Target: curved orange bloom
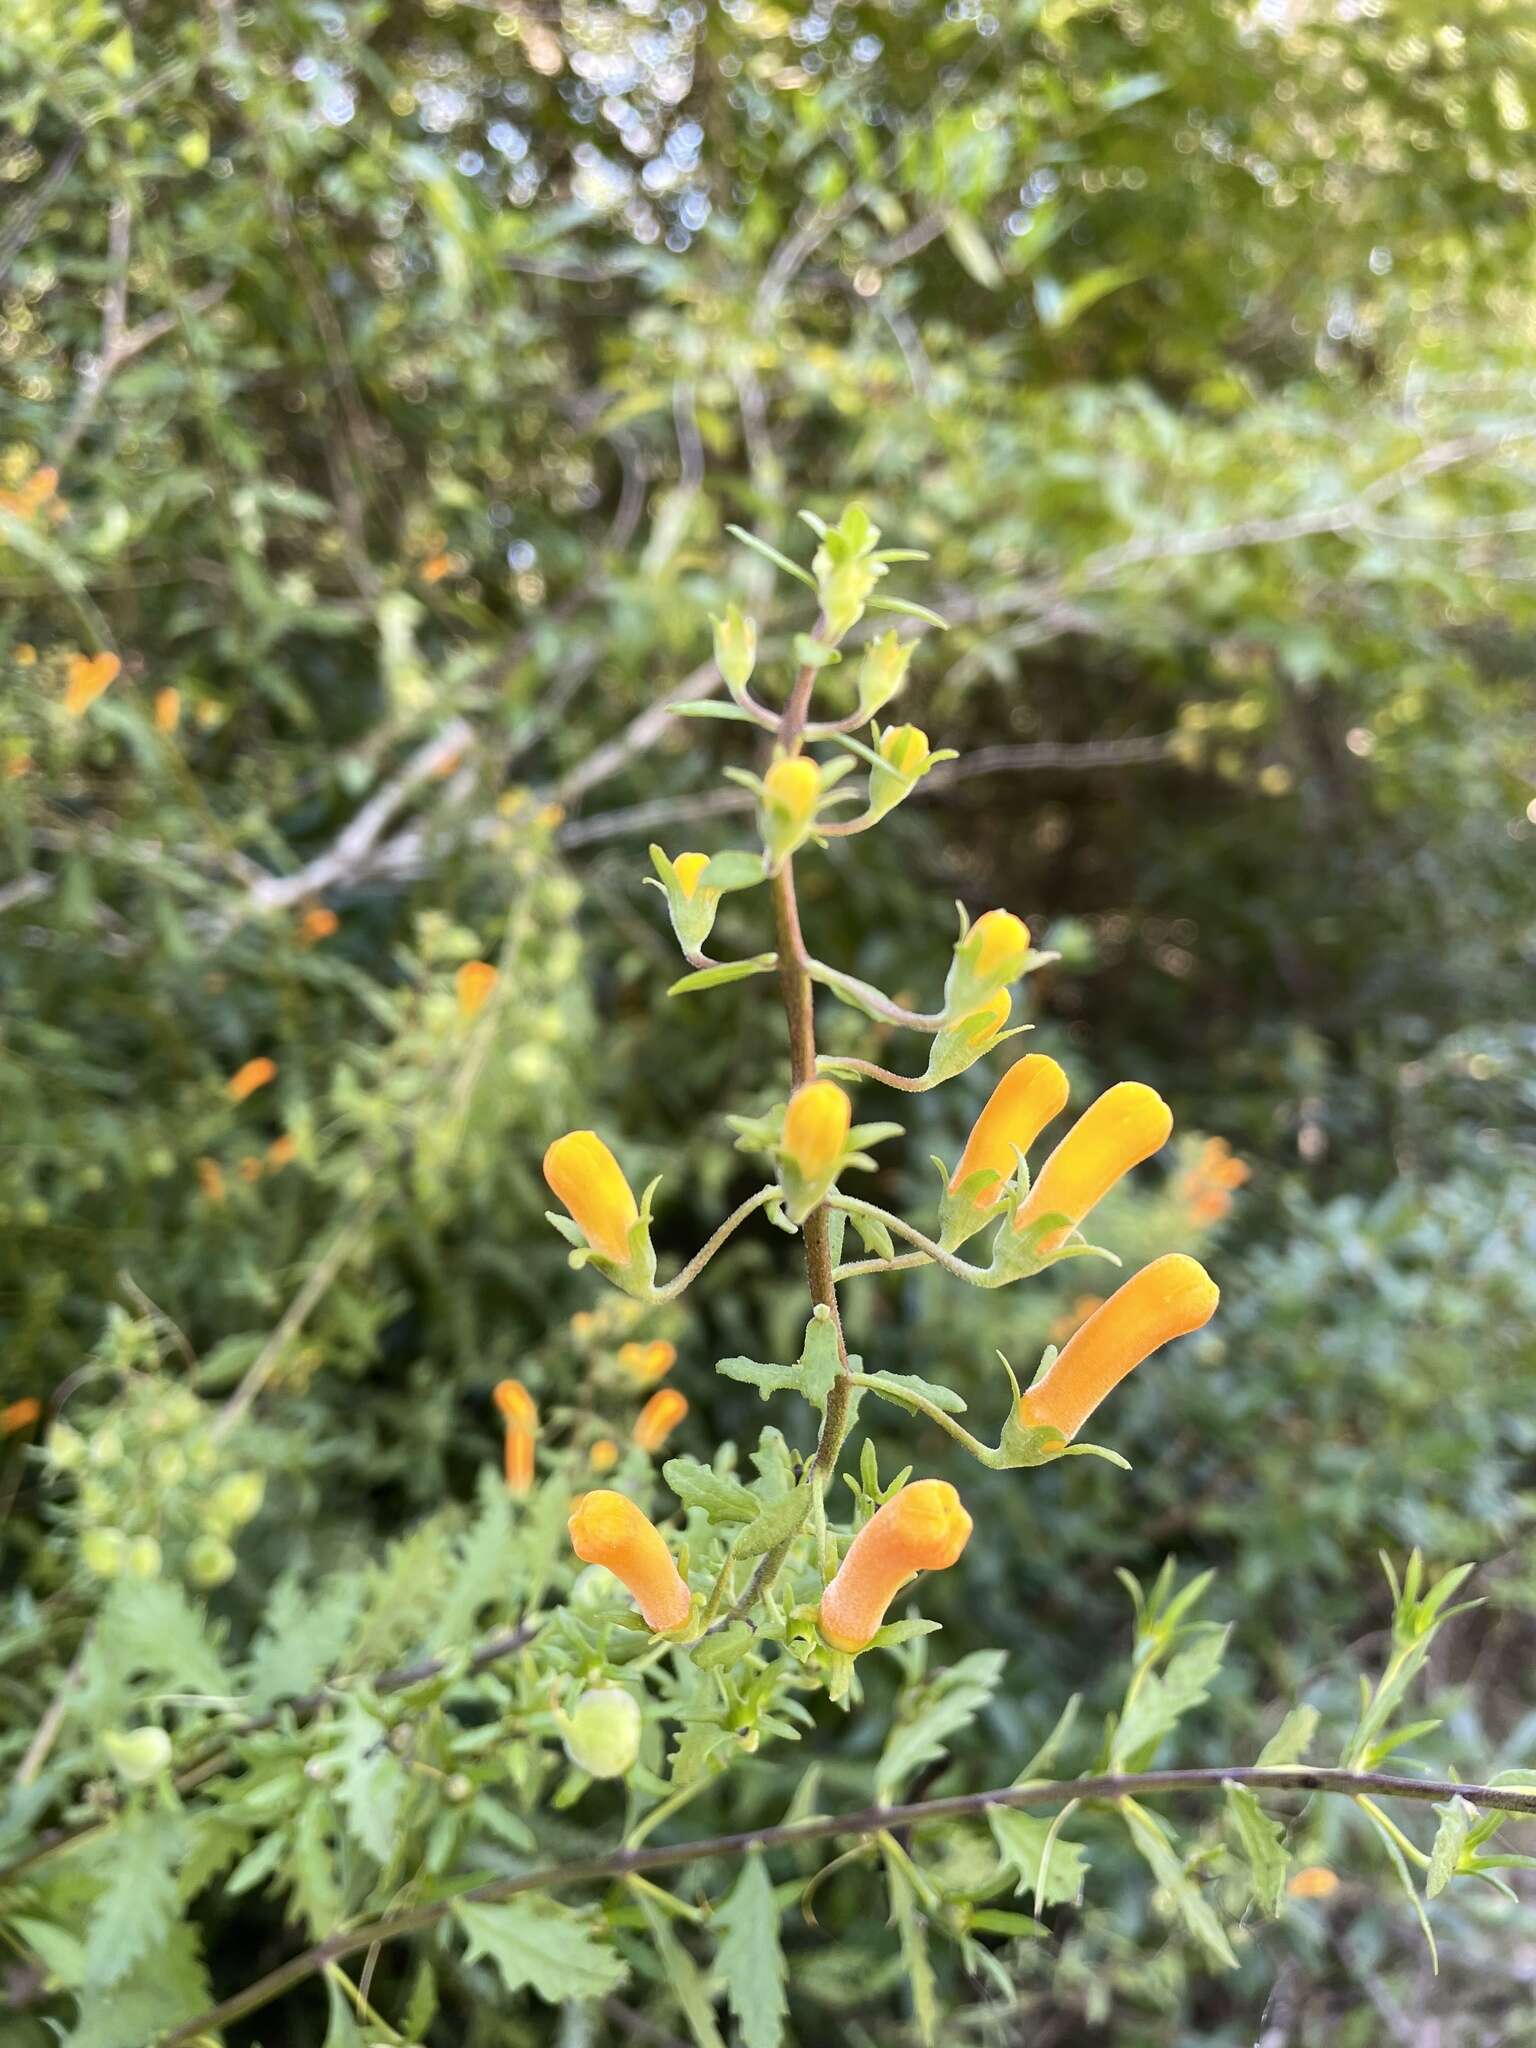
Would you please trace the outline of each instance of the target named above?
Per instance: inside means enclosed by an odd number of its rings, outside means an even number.
[[[155,728],[160,734],[168,736],[176,732],[181,716],[181,694],[175,687],[166,686],[157,692],[153,702],[153,720]]]
[[[618,1462],[620,1454],[619,1447],[611,1438],[599,1438],[592,1443],[589,1453],[589,1465],[595,1473],[604,1474],[612,1470]]]
[[[867,1647],[879,1629],[892,1598],[916,1571],[944,1569],[958,1560],[972,1531],[972,1522],[952,1484],[936,1480],[921,1480],[908,1485],[882,1506],[856,1537],[823,1595],[818,1616],[823,1636],[834,1649],[852,1653]]]
[[[692,900],[696,892],[700,878],[709,864],[710,856],[700,852],[686,852],[677,856],[672,864],[681,894],[687,900]]]
[[[689,1406],[686,1396],[674,1388],[664,1388],[652,1395],[640,1411],[633,1430],[633,1440],[638,1447],[651,1454],[660,1450],[672,1432],[687,1415]]]
[[[967,952],[974,948],[973,968],[979,978],[984,980],[1005,971],[1015,959],[1021,963],[1029,948],[1030,934],[1025,923],[1010,911],[996,909],[982,914],[966,937]]]
[[[522,1496],[531,1491],[535,1477],[535,1450],[539,1421],[536,1403],[520,1381],[508,1377],[497,1383],[492,1395],[493,1402],[506,1423],[504,1446],[504,1473],[509,1492]]]
[[[689,1619],[691,1595],[660,1532],[633,1501],[615,1490],[597,1489],[579,1498],[574,1505],[567,1525],[575,1553],[583,1562],[601,1565],[613,1573],[632,1595],[648,1627],[657,1632],[678,1628]]]
[[[459,967],[454,977],[456,997],[460,1016],[467,1021],[478,1015],[488,1001],[497,980],[497,969],[489,963],[477,960],[465,963]]]
[[[1219,1304],[1219,1291],[1198,1261],[1179,1253],[1157,1259],[1128,1280],[1077,1329],[1041,1381],[1019,1399],[1018,1419],[1025,1427],[1052,1425],[1070,1440],[1101,1402],[1127,1374],[1165,1343],[1206,1325]]]
[[[791,1097],[784,1117],[782,1149],[807,1181],[817,1180],[832,1169],[844,1150],[851,1121],[851,1103],[845,1092],[835,1083],[825,1078],[805,1082]]]
[[[1137,1082],[1121,1082],[1102,1093],[1052,1151],[1015,1216],[1015,1227],[1022,1229],[1044,1214],[1063,1213],[1073,1229],[1126,1173],[1160,1149],[1172,1131],[1172,1112],[1152,1088]],[[1066,1228],[1047,1234],[1040,1249],[1055,1251],[1070,1232]]]
[[[299,930],[304,943],[316,943],[334,935],[339,925],[339,915],[327,905],[316,905],[305,911]]]
[[[0,1436],[8,1436],[29,1428],[42,1414],[41,1404],[36,1398],[24,1397],[8,1404],[0,1409]]]
[[[1070,1096],[1069,1082],[1060,1065],[1048,1056],[1031,1054],[1019,1060],[1003,1075],[974,1124],[948,1189],[954,1194],[968,1176],[984,1168],[998,1173],[998,1182],[978,1197],[978,1205],[987,1208],[999,1200],[1005,1183],[1015,1170],[1014,1152],[1025,1154],[1043,1128],[1063,1110]]]
[[[274,1080],[278,1072],[277,1064],[269,1057],[259,1056],[244,1063],[226,1082],[226,1093],[233,1102],[241,1103]]]
[[[629,1233],[639,1214],[632,1191],[610,1148],[592,1131],[578,1131],[561,1136],[551,1144],[544,1155],[543,1172],[548,1185],[579,1226],[593,1250],[617,1263],[627,1263]]]
[[[275,1172],[281,1170],[294,1161],[297,1155],[297,1143],[293,1135],[285,1133],[274,1140],[267,1148],[266,1163],[268,1170]]]
[[[648,1342],[630,1341],[621,1345],[616,1353],[619,1366],[627,1375],[642,1385],[652,1384],[664,1377],[676,1361],[677,1353],[675,1345],[664,1339],[653,1339]]]

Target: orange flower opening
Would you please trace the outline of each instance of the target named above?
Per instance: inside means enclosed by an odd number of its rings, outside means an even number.
[[[610,1148],[592,1131],[577,1131],[556,1139],[544,1154],[543,1171],[547,1184],[581,1229],[593,1251],[617,1263],[628,1263],[630,1231],[640,1213],[629,1185]]]
[[[305,912],[300,925],[300,934],[304,942],[310,944],[317,943],[334,935],[339,926],[339,918],[334,910],[324,904],[311,907]]]
[[[620,1451],[616,1442],[609,1438],[599,1438],[592,1443],[589,1453],[590,1469],[597,1474],[605,1474],[611,1471],[619,1461]]]
[[[845,1092],[831,1080],[819,1079],[805,1083],[791,1096],[784,1119],[782,1149],[807,1181],[818,1180],[833,1169],[845,1148],[851,1121],[851,1103]]]
[[[226,1092],[232,1102],[241,1103],[274,1080],[278,1072],[277,1064],[269,1057],[261,1056],[245,1062],[226,1082]]]
[[[643,1385],[650,1385],[664,1377],[676,1361],[677,1353],[675,1345],[664,1339],[654,1339],[647,1342],[630,1341],[620,1346],[617,1353],[617,1361],[621,1369],[631,1378]]]
[[[539,1424],[538,1408],[532,1397],[520,1381],[509,1377],[498,1382],[493,1390],[492,1399],[505,1424],[504,1451],[504,1470],[507,1489],[513,1494],[524,1495],[531,1491],[535,1476],[535,1448]]]
[[[40,1401],[31,1397],[23,1397],[0,1408],[0,1436],[10,1436],[29,1428],[39,1419],[42,1411]]]
[[[617,1491],[599,1488],[577,1499],[567,1524],[573,1549],[582,1562],[604,1566],[621,1581],[634,1599],[648,1627],[657,1632],[679,1628],[689,1619],[692,1598],[662,1535],[634,1502]]]
[[[837,1650],[854,1653],[868,1646],[880,1628],[893,1597],[916,1571],[944,1569],[958,1561],[974,1526],[954,1487],[945,1481],[923,1480],[910,1484],[883,1505],[857,1535],[822,1598],[819,1615],[823,1637]]]
[[[1044,1214],[1064,1213],[1069,1227],[1047,1234],[1040,1249],[1053,1252],[1123,1176],[1162,1147],[1172,1130],[1172,1113],[1153,1089],[1141,1083],[1122,1082],[1105,1091],[1086,1111],[1049,1156],[1016,1215],[1015,1226],[1022,1230]]]
[[[691,901],[695,894],[702,874],[709,864],[710,855],[699,852],[686,852],[677,856],[672,865],[680,891],[684,898]]]
[[[675,1388],[663,1388],[653,1394],[641,1409],[633,1430],[633,1441],[640,1448],[650,1454],[658,1452],[675,1429],[687,1415],[689,1406],[686,1397]]]
[[[454,979],[456,998],[460,1016],[467,1021],[476,1017],[488,1001],[497,980],[497,969],[489,963],[477,960],[465,963],[457,970]]]
[[[153,720],[155,728],[162,735],[169,736],[177,730],[181,715],[181,696],[178,690],[169,686],[161,689],[156,693],[153,704]]]
[[[1107,1395],[1138,1365],[1167,1342],[1205,1326],[1219,1303],[1219,1291],[1199,1262],[1182,1254],[1170,1254],[1154,1261],[1127,1281],[1074,1332],[1042,1381],[1020,1398],[1018,1418],[1025,1427],[1053,1426],[1070,1440]]]
[[[1015,1151],[1025,1155],[1043,1128],[1065,1108],[1070,1092],[1067,1076],[1057,1062],[1045,1055],[1029,1055],[1017,1061],[1002,1077],[973,1126],[961,1159],[948,1186],[953,1194],[972,1173],[990,1168],[1000,1179],[979,1196],[979,1206],[988,1207],[1000,1200],[1004,1185],[1015,1170]]]

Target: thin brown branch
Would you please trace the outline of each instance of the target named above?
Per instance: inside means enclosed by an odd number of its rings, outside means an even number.
[[[830,1838],[859,1837],[984,1815],[991,1808],[1024,1809],[1076,1801],[1110,1801],[1179,1792],[1219,1792],[1229,1782],[1268,1792],[1328,1793],[1350,1797],[1369,1795],[1427,1803],[1460,1798],[1488,1811],[1536,1817],[1536,1791],[1323,1767],[1266,1768],[1233,1766],[1111,1774],[1038,1782],[811,1819],[675,1844],[648,1844],[487,1881],[442,1900],[333,1935],[271,1971],[250,1986],[162,2037],[161,2048],[174,2048],[221,2029],[263,2007],[329,1965],[373,1945],[429,1931],[450,1917],[456,1902],[500,1903],[531,1892],[547,1892],[714,1860],[791,1848]]]

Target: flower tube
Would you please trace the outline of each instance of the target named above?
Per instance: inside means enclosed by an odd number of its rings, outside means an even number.
[[[836,1650],[857,1654],[873,1640],[897,1591],[918,1571],[944,1569],[956,1562],[969,1539],[973,1524],[952,1484],[939,1480],[921,1480],[908,1485],[883,1505],[856,1536],[821,1600],[819,1618],[823,1637]]]
[[[1056,1212],[1068,1218],[1066,1227],[1048,1233],[1037,1248],[1045,1254],[1057,1250],[1069,1234],[1123,1176],[1162,1147],[1172,1130],[1172,1112],[1152,1088],[1138,1082],[1122,1082],[1111,1087],[1090,1106],[1046,1160],[1013,1221],[1020,1232],[1042,1217]]]
[[[680,1628],[689,1618],[692,1597],[660,1532],[632,1500],[615,1490],[597,1489],[576,1500],[567,1526],[575,1553],[583,1562],[602,1565],[621,1581],[634,1599],[648,1627],[656,1633]]]
[[[1019,1399],[1018,1420],[1023,1427],[1053,1427],[1070,1440],[1116,1385],[1151,1354],[1175,1338],[1205,1326],[1219,1303],[1219,1291],[1198,1261],[1179,1253],[1157,1259],[1129,1279],[1076,1330],[1042,1379]]]
[[[650,1454],[658,1452],[674,1430],[686,1416],[689,1405],[685,1396],[674,1388],[663,1388],[653,1394],[641,1409],[633,1430],[633,1441],[640,1448]]]
[[[535,1476],[535,1452],[539,1423],[538,1409],[532,1397],[520,1381],[510,1378],[499,1381],[493,1392],[493,1401],[505,1424],[504,1468],[507,1491],[520,1496],[531,1492]]]
[[[629,1232],[638,1218],[638,1209],[627,1179],[610,1149],[593,1131],[576,1131],[556,1139],[544,1154],[543,1171],[547,1184],[578,1225],[594,1253],[623,1265],[629,1260]]]

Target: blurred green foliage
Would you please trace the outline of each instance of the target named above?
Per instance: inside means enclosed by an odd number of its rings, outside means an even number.
[[[1039,4],[558,6],[472,0],[9,0],[0,58],[0,1337],[4,1396],[142,1446],[166,1386],[208,1403],[256,1397],[201,1476],[133,1467],[137,1506],[46,1474],[30,1423],[0,1443],[4,1765],[17,1768],[99,1613],[89,1683],[9,1835],[97,1813],[113,1780],[102,1732],[177,1717],[160,1694],[234,1688],[253,1705],[515,1621],[559,1531],[501,1532],[482,1479],[499,1457],[488,1391],[511,1372],[578,1427],[625,1413],[612,1350],[630,1335],[675,1339],[692,1455],[761,1427],[757,1394],[707,1376],[715,1356],[794,1357],[805,1307],[792,1252],[749,1230],[682,1309],[628,1321],[567,1272],[536,1169],[549,1135],[591,1121],[662,1191],[666,1249],[688,1253],[747,1186],[719,1119],[783,1093],[782,1032],[754,982],[663,1005],[677,956],[649,891],[645,847],[732,844],[741,821],[699,802],[744,755],[732,729],[646,715],[707,676],[708,612],[741,601],[779,652],[804,607],[724,530],[738,521],[799,556],[791,510],[855,498],[931,558],[922,592],[952,623],[919,645],[902,711],[961,752],[960,775],[800,877],[812,949],[922,1006],[937,999],[955,898],[1014,907],[1064,959],[1032,983],[1037,1038],[1087,1092],[1127,1073],[1155,1082],[1188,1132],[1221,1132],[1254,1171],[1225,1216],[1190,1219],[1191,1151],[1105,1214],[1126,1261],[1200,1241],[1225,1294],[1221,1320],[1130,1383],[1109,1413],[1131,1477],[1083,1461],[962,1479],[978,1528],[964,1567],[925,1592],[935,1671],[1002,1648],[1010,1661],[944,1725],[945,1787],[1020,1767],[1074,1688],[1114,1706],[1125,1603],[1113,1567],[1219,1566],[1211,1607],[1235,1626],[1215,1704],[1195,1707],[1179,1761],[1247,1755],[1303,1693],[1343,1730],[1385,1614],[1374,1548],[1487,1561],[1430,1677],[1461,1761],[1530,1766],[1536,1090],[1530,1078],[1531,851],[1532,33],[1522,10]],[[1011,1990],[945,1951],[943,1994],[971,2038],[1246,2043],[1277,2011],[1293,2040],[1377,2041],[1384,2009],[1483,2018],[1516,1998],[1502,1907],[1437,1901],[1447,1973],[1434,1991],[1390,1869],[1331,1813],[1302,1831],[1346,1886],[1252,1931],[1238,1975],[1214,1980],[1119,1849],[1096,1852],[1089,1912],[1053,1908],[1051,1943],[996,1940]],[[200,1838],[197,1924],[219,1992],[390,1886],[301,1795],[313,1753],[283,1730],[249,1760],[279,1819]],[[925,1276],[849,1288],[850,1338],[872,1362],[955,1384],[983,1412],[1094,1284],[1078,1266],[1034,1289],[956,1299]],[[823,1943],[794,1934],[793,2037],[891,2041],[911,2019],[911,1905],[888,1934],[859,1863],[817,1893]],[[907,1713],[927,1682],[916,1663],[871,1677],[860,1715],[817,1719],[821,1792],[772,1744],[694,1798],[690,1832],[868,1796],[899,1679]],[[381,2007],[409,2037],[496,2043],[568,2037],[455,1960],[429,1994],[406,1949],[381,1962]],[[876,1197],[921,1221],[990,1077],[899,1106],[910,1135]],[[686,1917],[663,1929],[682,2017],[629,1931],[635,2009],[710,2041]],[[22,1941],[5,2037],[41,2045],[81,1961]],[[431,1854],[486,1869],[531,1851],[478,1785]],[[84,1562],[98,1525],[162,1543],[147,1616]],[[936,1430],[867,1416],[883,1468],[957,1474]],[[353,2040],[336,1985],[275,2010],[295,2042]],[[540,1816],[544,1856],[612,1840],[615,1804]],[[382,1784],[369,1727],[332,1728],[359,1813]],[[210,1985],[180,1934],[154,1970],[194,2010]],[[721,910],[722,953],[770,942],[749,895]],[[247,1523],[209,1507],[219,1485],[257,1471],[266,1499]],[[501,969],[486,1010],[466,1016],[453,977],[472,958]],[[172,1642],[164,1668],[110,1659],[125,1630]],[[49,1910],[99,1910],[103,1872],[85,1867]],[[209,1594],[189,1559],[210,1538],[239,1562]],[[550,1730],[512,1767],[528,1800],[549,1773]],[[827,1047],[868,1046],[864,1023],[824,1002]],[[277,1073],[240,1101],[227,1083],[254,1058]],[[162,1880],[187,1843],[143,1843]]]

